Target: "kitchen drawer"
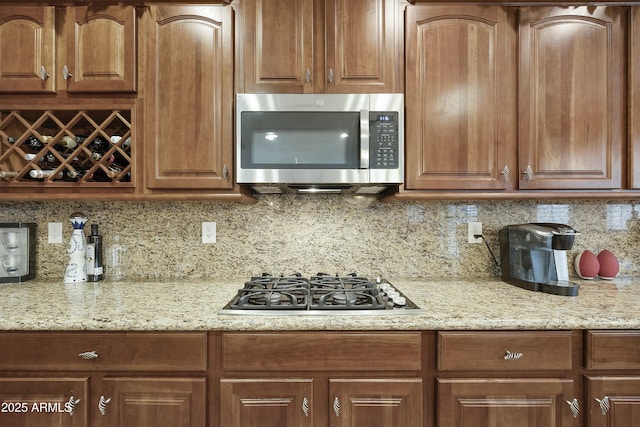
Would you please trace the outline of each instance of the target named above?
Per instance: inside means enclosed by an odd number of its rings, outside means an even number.
[[[130,333],[123,332],[109,333],[105,332],[87,333],[55,332],[2,332],[0,336],[0,370],[44,370],[129,371],[205,371],[207,367],[207,333],[146,333],[142,332]]]
[[[640,331],[630,330],[618,330],[614,331],[587,331],[586,336],[586,367],[589,369],[640,369]]]
[[[442,371],[451,370],[492,370],[528,371],[551,370],[572,370],[572,335],[570,331],[552,331],[548,332],[536,331],[488,331],[486,332],[438,332],[437,363],[438,369]]]
[[[417,371],[421,369],[421,334],[417,332],[380,333],[342,332],[323,332],[289,333],[224,333],[222,337],[222,345],[223,369],[227,371],[360,371]]]

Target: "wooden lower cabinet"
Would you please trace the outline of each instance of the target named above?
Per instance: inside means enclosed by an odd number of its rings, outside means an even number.
[[[437,427],[566,427],[573,426],[573,416],[569,403],[574,398],[573,381],[569,379],[507,379],[484,378],[480,379],[437,379]]]
[[[102,381],[104,392],[98,398],[96,395],[99,425],[106,427],[171,427],[204,426],[206,421],[206,378],[138,378],[122,377],[120,378],[106,378]]]
[[[587,376],[587,391],[586,404],[588,412],[587,427],[615,427],[640,426],[640,375],[636,376]]]
[[[89,378],[80,376],[68,377],[46,377],[22,377],[0,378],[0,427],[29,427],[36,426],[59,427],[82,427],[88,425],[88,414]]]
[[[202,427],[207,425],[207,333],[194,332],[0,332],[0,427]]]
[[[310,407],[313,396],[313,380],[309,379],[222,379],[220,385],[220,426],[231,427],[309,427],[313,426],[313,415]]]
[[[329,427],[389,427],[422,426],[423,415],[422,410],[423,403],[422,396],[422,379],[395,379],[329,379],[330,415]]]
[[[373,379],[328,379],[328,397],[314,392],[314,379],[286,379],[222,379],[220,387],[220,426],[229,427],[306,427],[325,425],[319,420],[328,419],[329,427],[418,427],[423,425],[423,417],[422,380],[418,378],[402,379],[391,378]],[[314,418],[313,410],[316,398],[326,402],[326,413]],[[320,389],[327,384],[319,384]],[[317,379],[316,383],[326,382]]]

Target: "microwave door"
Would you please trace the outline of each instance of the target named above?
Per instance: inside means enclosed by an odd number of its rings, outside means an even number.
[[[368,130],[368,114],[348,111],[332,112],[281,112],[265,111],[261,112],[245,111],[242,116],[240,155],[241,159],[241,167],[238,173],[238,183],[336,183],[367,182],[369,178],[365,171],[360,170],[362,163],[362,125]],[[368,167],[368,135],[366,139],[367,150],[366,161]]]

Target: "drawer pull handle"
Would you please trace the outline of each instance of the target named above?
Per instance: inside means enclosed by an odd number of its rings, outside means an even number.
[[[310,410],[309,406],[309,402],[307,397],[304,397],[302,405],[302,409],[305,416],[305,417],[309,417],[309,410]]]
[[[577,417],[580,411],[580,409],[578,401],[575,397],[572,401],[566,400],[566,402],[569,406],[573,415],[574,418],[578,418]]]
[[[106,414],[107,405],[111,402],[111,398],[105,399],[105,397],[101,395],[100,400],[98,406],[98,408],[100,412],[103,416]]]
[[[595,397],[595,401],[599,404],[601,411],[602,415],[606,415],[610,408],[610,401],[608,397],[609,396],[604,396],[602,400]]]
[[[516,360],[520,359],[523,355],[523,353],[517,352],[512,352],[508,350],[505,350],[505,353],[504,360],[510,361],[512,360]]]
[[[47,72],[45,66],[41,66],[40,70],[38,74],[41,79],[41,80],[46,81],[50,76]]]
[[[525,177],[529,180],[530,180],[533,178],[534,174],[534,172],[531,166],[529,164],[526,169],[525,169],[523,173]]]
[[[79,357],[86,360],[94,359],[98,358],[98,355],[96,351],[95,350],[93,351],[89,351],[78,354]]]
[[[69,70],[66,64],[63,68],[62,75],[63,73],[63,77],[65,80],[69,80],[73,75]]]
[[[335,397],[334,400],[333,405],[333,409],[336,416],[339,417],[340,415],[341,409],[338,397]]]
[[[75,408],[80,401],[82,399],[75,399],[72,395],[67,402],[65,404],[65,408],[71,417],[72,415],[73,417]]]

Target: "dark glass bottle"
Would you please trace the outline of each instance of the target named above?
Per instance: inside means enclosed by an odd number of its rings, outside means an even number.
[[[102,236],[98,233],[98,224],[91,224],[91,234],[87,236],[86,257],[87,280],[93,282],[102,280],[104,276],[103,255],[103,243]]]

